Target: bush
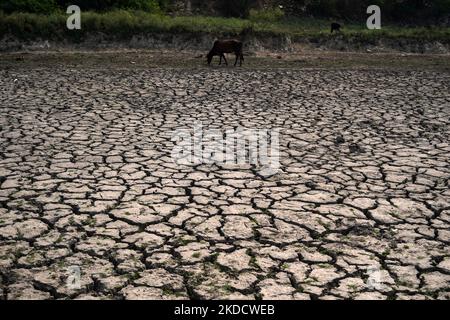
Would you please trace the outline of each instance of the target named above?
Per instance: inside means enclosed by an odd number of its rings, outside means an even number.
[[[55,12],[58,8],[56,0],[0,0],[0,11],[4,11],[5,13],[20,12],[27,12],[34,13],[49,14]]]
[[[166,1],[162,0],[158,1],[159,0],[58,0],[59,6],[64,9],[73,4],[77,5],[84,11],[92,10],[97,11],[107,11],[117,9],[141,10],[143,11],[155,13],[159,12],[161,8],[160,4],[165,5]]]
[[[147,35],[151,33],[167,33],[174,34],[178,33],[191,34],[196,37],[202,34],[210,34],[216,37],[224,37],[235,36],[250,28],[254,30],[254,35],[269,36],[289,35],[293,37],[306,37],[310,39],[321,39],[329,36],[328,25],[329,21],[309,18],[283,20],[279,22],[269,23],[252,22],[244,19],[196,16],[184,16],[172,17],[140,11],[131,11],[117,10],[103,13],[89,11],[82,13],[82,30],[67,30],[66,25],[67,16],[63,11],[48,15],[27,13],[0,14],[0,38],[7,36],[14,36],[21,39],[29,40],[40,39],[72,41],[76,43],[83,41],[86,37],[100,33],[108,39],[129,39],[135,35]],[[406,39],[437,40],[450,43],[450,28],[405,28],[390,26],[383,27],[382,32],[375,32],[366,29],[365,25],[359,24],[351,25],[347,24],[346,29],[342,36],[361,39],[368,42],[381,38]]]
[[[114,5],[114,8],[121,9],[125,9],[140,10],[148,12],[159,12],[160,10],[159,2],[156,0],[128,0],[126,1],[117,1],[117,4]]]
[[[218,9],[221,14],[226,17],[236,17],[243,18],[248,16],[250,7],[253,3],[253,1],[251,0],[222,0],[218,1]]]
[[[0,11],[4,11],[5,13],[20,12],[50,14],[58,10],[65,11],[69,5],[77,5],[84,11],[92,10],[99,11],[106,11],[118,9],[140,10],[153,13],[159,13],[166,4],[168,0],[0,0]]]
[[[332,17],[340,16],[337,8],[338,6],[338,0],[331,0],[327,1],[319,0],[312,0],[307,6],[307,12],[310,13],[315,16]]]
[[[264,9],[259,10],[255,9],[251,9],[249,13],[249,19],[253,22],[267,22],[271,23],[279,21],[284,15],[284,13],[282,9],[278,7],[274,8]]]
[[[318,17],[334,18],[357,21],[363,21],[367,18],[366,10],[369,5],[377,5],[381,7],[383,20],[385,19],[397,22],[406,22],[415,24],[426,21],[432,22],[435,18],[444,17],[450,15],[450,0],[434,0],[432,1],[426,0],[344,0],[311,0],[307,1],[302,1],[306,6],[305,13]]]

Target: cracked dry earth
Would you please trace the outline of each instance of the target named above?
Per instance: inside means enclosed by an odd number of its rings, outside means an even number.
[[[373,70],[221,70],[65,70],[56,68],[0,72],[1,150],[0,177],[0,288],[3,299],[421,299],[450,299],[450,256],[449,125],[450,107],[449,74],[436,72]],[[179,166],[171,160],[173,129],[192,128],[195,121],[202,121],[203,127],[223,129],[239,126],[250,128],[280,128],[281,171],[268,178],[259,177],[257,167],[215,165]],[[72,266],[79,266],[81,271],[80,285],[77,289],[66,284]]]

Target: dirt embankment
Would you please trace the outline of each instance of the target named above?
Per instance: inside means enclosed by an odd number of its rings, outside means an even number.
[[[444,54],[450,53],[450,44],[442,41],[429,41],[401,38],[384,38],[367,40],[357,36],[347,36],[343,35],[312,37],[292,37],[284,35],[277,36],[271,35],[252,35],[245,38],[247,50],[255,52],[265,50],[290,52],[294,50],[297,44],[305,45],[313,49],[348,51],[424,53],[431,54],[435,53]],[[5,52],[68,49],[164,49],[191,50],[206,50],[210,48],[212,42],[218,37],[212,34],[177,34],[157,33],[146,35],[136,35],[126,40],[116,40],[105,34],[90,35],[82,41],[77,43],[65,40],[61,41],[53,41],[42,39],[26,41],[11,37],[5,37],[0,40],[0,51]]]

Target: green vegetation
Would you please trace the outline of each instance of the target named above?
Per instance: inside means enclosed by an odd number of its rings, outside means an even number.
[[[211,0],[207,1],[199,0],[1,0],[0,5],[0,10],[7,13],[18,12],[41,13],[50,14],[58,11],[64,11],[70,5],[77,5],[84,11],[97,11],[102,12],[120,9],[131,10],[141,10],[153,13],[160,12],[178,14],[183,12],[183,8],[201,15],[213,15],[217,16],[247,18],[253,14],[255,9],[273,13],[281,8],[286,12],[287,16],[307,16],[331,18],[346,21],[364,21],[366,16],[366,8],[370,5],[378,5],[382,10],[383,19],[387,19],[399,23],[410,23],[414,24],[435,22],[439,19],[448,17],[450,13],[450,0],[327,0]]]
[[[346,20],[365,20],[366,14],[366,10],[369,5],[378,5],[382,10],[382,16],[386,19],[400,23],[404,22],[416,24],[422,22],[427,23],[431,20],[435,20],[441,17],[447,16],[450,12],[450,0],[434,0],[432,1],[424,0],[336,0],[301,0],[296,2],[299,6],[304,4],[306,12],[314,16],[331,17]]]
[[[182,33],[197,36],[204,34],[210,34],[216,37],[237,36],[245,34],[251,34],[257,36],[290,36],[293,40],[306,38],[312,41],[317,41],[338,37],[330,34],[329,28],[330,20],[326,19],[286,16],[281,9],[265,9],[263,10],[250,10],[248,19],[205,16],[170,16],[157,12],[121,10],[115,10],[103,12],[93,11],[82,12],[81,23],[81,30],[68,30],[66,26],[67,14],[61,11],[56,11],[46,15],[38,13],[23,13],[19,12],[8,14],[0,12],[0,38],[11,36],[25,40],[43,39],[54,40],[65,40],[77,42],[81,41],[89,35],[102,33],[105,38],[114,40],[129,39],[135,35],[150,35],[155,33],[176,34]],[[363,22],[345,23],[341,36],[342,40],[351,40],[369,44],[374,43],[379,39],[406,39],[450,42],[450,27],[407,27],[383,24],[382,30],[368,30]],[[52,3],[43,1],[42,5]]]
[[[166,4],[166,0],[9,0],[0,2],[0,10],[7,13],[20,12],[48,14],[65,11],[68,6],[73,5],[77,5],[84,11],[90,10],[101,11],[107,11],[120,9],[131,10],[140,10],[153,13],[161,13]]]
[[[58,6],[56,0],[10,0],[6,1],[0,1],[0,10],[8,13],[15,12],[24,12],[39,13],[46,14],[58,10]]]
[[[261,22],[272,23],[280,21],[283,18],[284,14],[283,10],[281,8],[277,7],[278,8],[271,8],[258,10],[256,9],[251,9],[249,13],[249,20],[253,22]]]

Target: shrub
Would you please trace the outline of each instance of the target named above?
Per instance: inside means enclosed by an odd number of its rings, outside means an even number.
[[[357,21],[362,21],[366,19],[366,8],[370,5],[379,5],[382,10],[383,21],[385,19],[397,22],[407,22],[415,24],[426,21],[431,21],[435,18],[448,16],[450,13],[450,0],[383,0],[305,0],[300,2],[305,4],[306,8],[305,12],[314,16],[332,18],[336,18]]]
[[[20,12],[27,12],[34,13],[49,14],[56,11],[58,8],[56,0],[0,0],[0,11],[4,11],[5,13]]]
[[[121,9],[140,10],[154,13],[159,12],[161,8],[160,4],[165,5],[166,1],[162,0],[58,0],[58,4],[61,8],[65,9],[70,5],[77,5],[84,11],[92,10],[97,11],[107,11],[117,9]]]
[[[253,2],[252,0],[221,0],[219,1],[218,2],[218,9],[221,14],[226,17],[238,17],[243,18],[248,16],[249,10]]]
[[[284,13],[282,9],[278,7],[274,8],[264,9],[259,10],[255,9],[251,9],[249,13],[249,19],[253,22],[266,22],[271,23],[279,21],[284,15]]]
[[[337,10],[338,4],[338,0],[331,0],[327,1],[319,0],[312,0],[307,6],[307,12],[312,14],[312,15],[316,16],[335,17],[339,15],[338,8]]]
[[[159,12],[160,10],[159,2],[156,0],[129,0],[125,1],[120,1],[116,4],[115,8],[121,9],[125,9],[140,10],[148,12]]]

